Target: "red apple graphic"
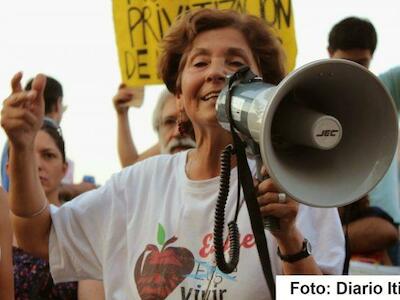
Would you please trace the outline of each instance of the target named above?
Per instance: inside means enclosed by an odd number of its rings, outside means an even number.
[[[194,256],[188,249],[180,247],[166,247],[175,242],[178,238],[174,236],[164,243],[165,236],[163,227],[159,223],[158,230],[158,241],[162,246],[161,252],[156,245],[148,244],[136,263],[134,273],[135,280],[138,292],[142,300],[161,300],[166,298],[185,278],[187,274],[190,274],[194,266]]]

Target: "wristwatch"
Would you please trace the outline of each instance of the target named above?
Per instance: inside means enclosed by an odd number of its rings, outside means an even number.
[[[278,246],[277,250],[277,254],[280,258],[283,261],[291,263],[298,261],[307,257],[311,255],[312,251],[311,245],[309,241],[305,238],[302,245],[302,249],[298,253],[287,255],[282,255]]]

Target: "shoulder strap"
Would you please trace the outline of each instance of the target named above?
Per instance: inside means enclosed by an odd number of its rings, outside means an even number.
[[[230,123],[230,127],[237,156],[238,178],[239,182],[242,187],[250,219],[252,229],[255,239],[261,265],[263,270],[264,276],[270,291],[272,299],[276,299],[275,292],[275,284],[272,272],[268,248],[267,240],[265,235],[264,226],[253,183],[252,175],[247,161],[247,157],[245,151],[245,143],[240,138],[235,130],[232,116],[231,103],[232,101],[231,92],[237,83],[243,78],[247,81],[250,81],[249,76],[251,73],[248,67],[244,67],[228,80],[229,88],[226,95],[226,112]]]

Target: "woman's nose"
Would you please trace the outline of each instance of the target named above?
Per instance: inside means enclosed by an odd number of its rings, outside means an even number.
[[[37,153],[35,157],[36,161],[37,167],[39,171],[43,169],[43,161],[40,155],[38,154]]]
[[[209,82],[225,82],[226,76],[228,75],[228,71],[224,64],[220,62],[212,62],[208,70],[206,80]]]

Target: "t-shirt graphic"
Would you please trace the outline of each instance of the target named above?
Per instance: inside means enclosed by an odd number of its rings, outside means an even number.
[[[152,244],[147,245],[136,263],[134,273],[135,280],[138,292],[142,300],[159,300],[166,299],[183,280],[192,272],[194,265],[194,256],[188,249],[181,247],[172,247],[170,245],[179,239],[174,236],[165,241],[165,231],[162,225],[158,224],[157,242],[161,247],[161,252],[156,245]]]
[[[190,180],[185,173],[188,150],[172,155],[159,155],[137,163],[116,174],[100,188],[84,194],[60,207],[50,206],[52,221],[49,243],[51,272],[55,282],[94,278],[103,279],[106,298],[111,300],[147,300],[154,299],[179,300],[271,300],[270,292],[265,281],[249,219],[248,211],[242,196],[240,200],[243,204],[237,215],[237,222],[240,234],[240,259],[236,270],[229,274],[222,273],[215,264],[215,251],[213,244],[214,211],[219,192],[220,177],[201,180]],[[312,244],[314,258],[324,274],[341,274],[344,260],[344,236],[336,208],[315,208],[300,204],[295,226]],[[230,180],[230,191],[225,209],[225,220],[228,222],[236,217],[238,180],[237,169],[232,168]],[[270,232],[265,230],[273,275],[282,274],[282,262],[276,254],[277,242]],[[249,165],[253,173],[257,170],[255,161],[249,159]],[[230,246],[226,242],[224,252],[227,260]],[[224,241],[228,234],[225,229]]]

